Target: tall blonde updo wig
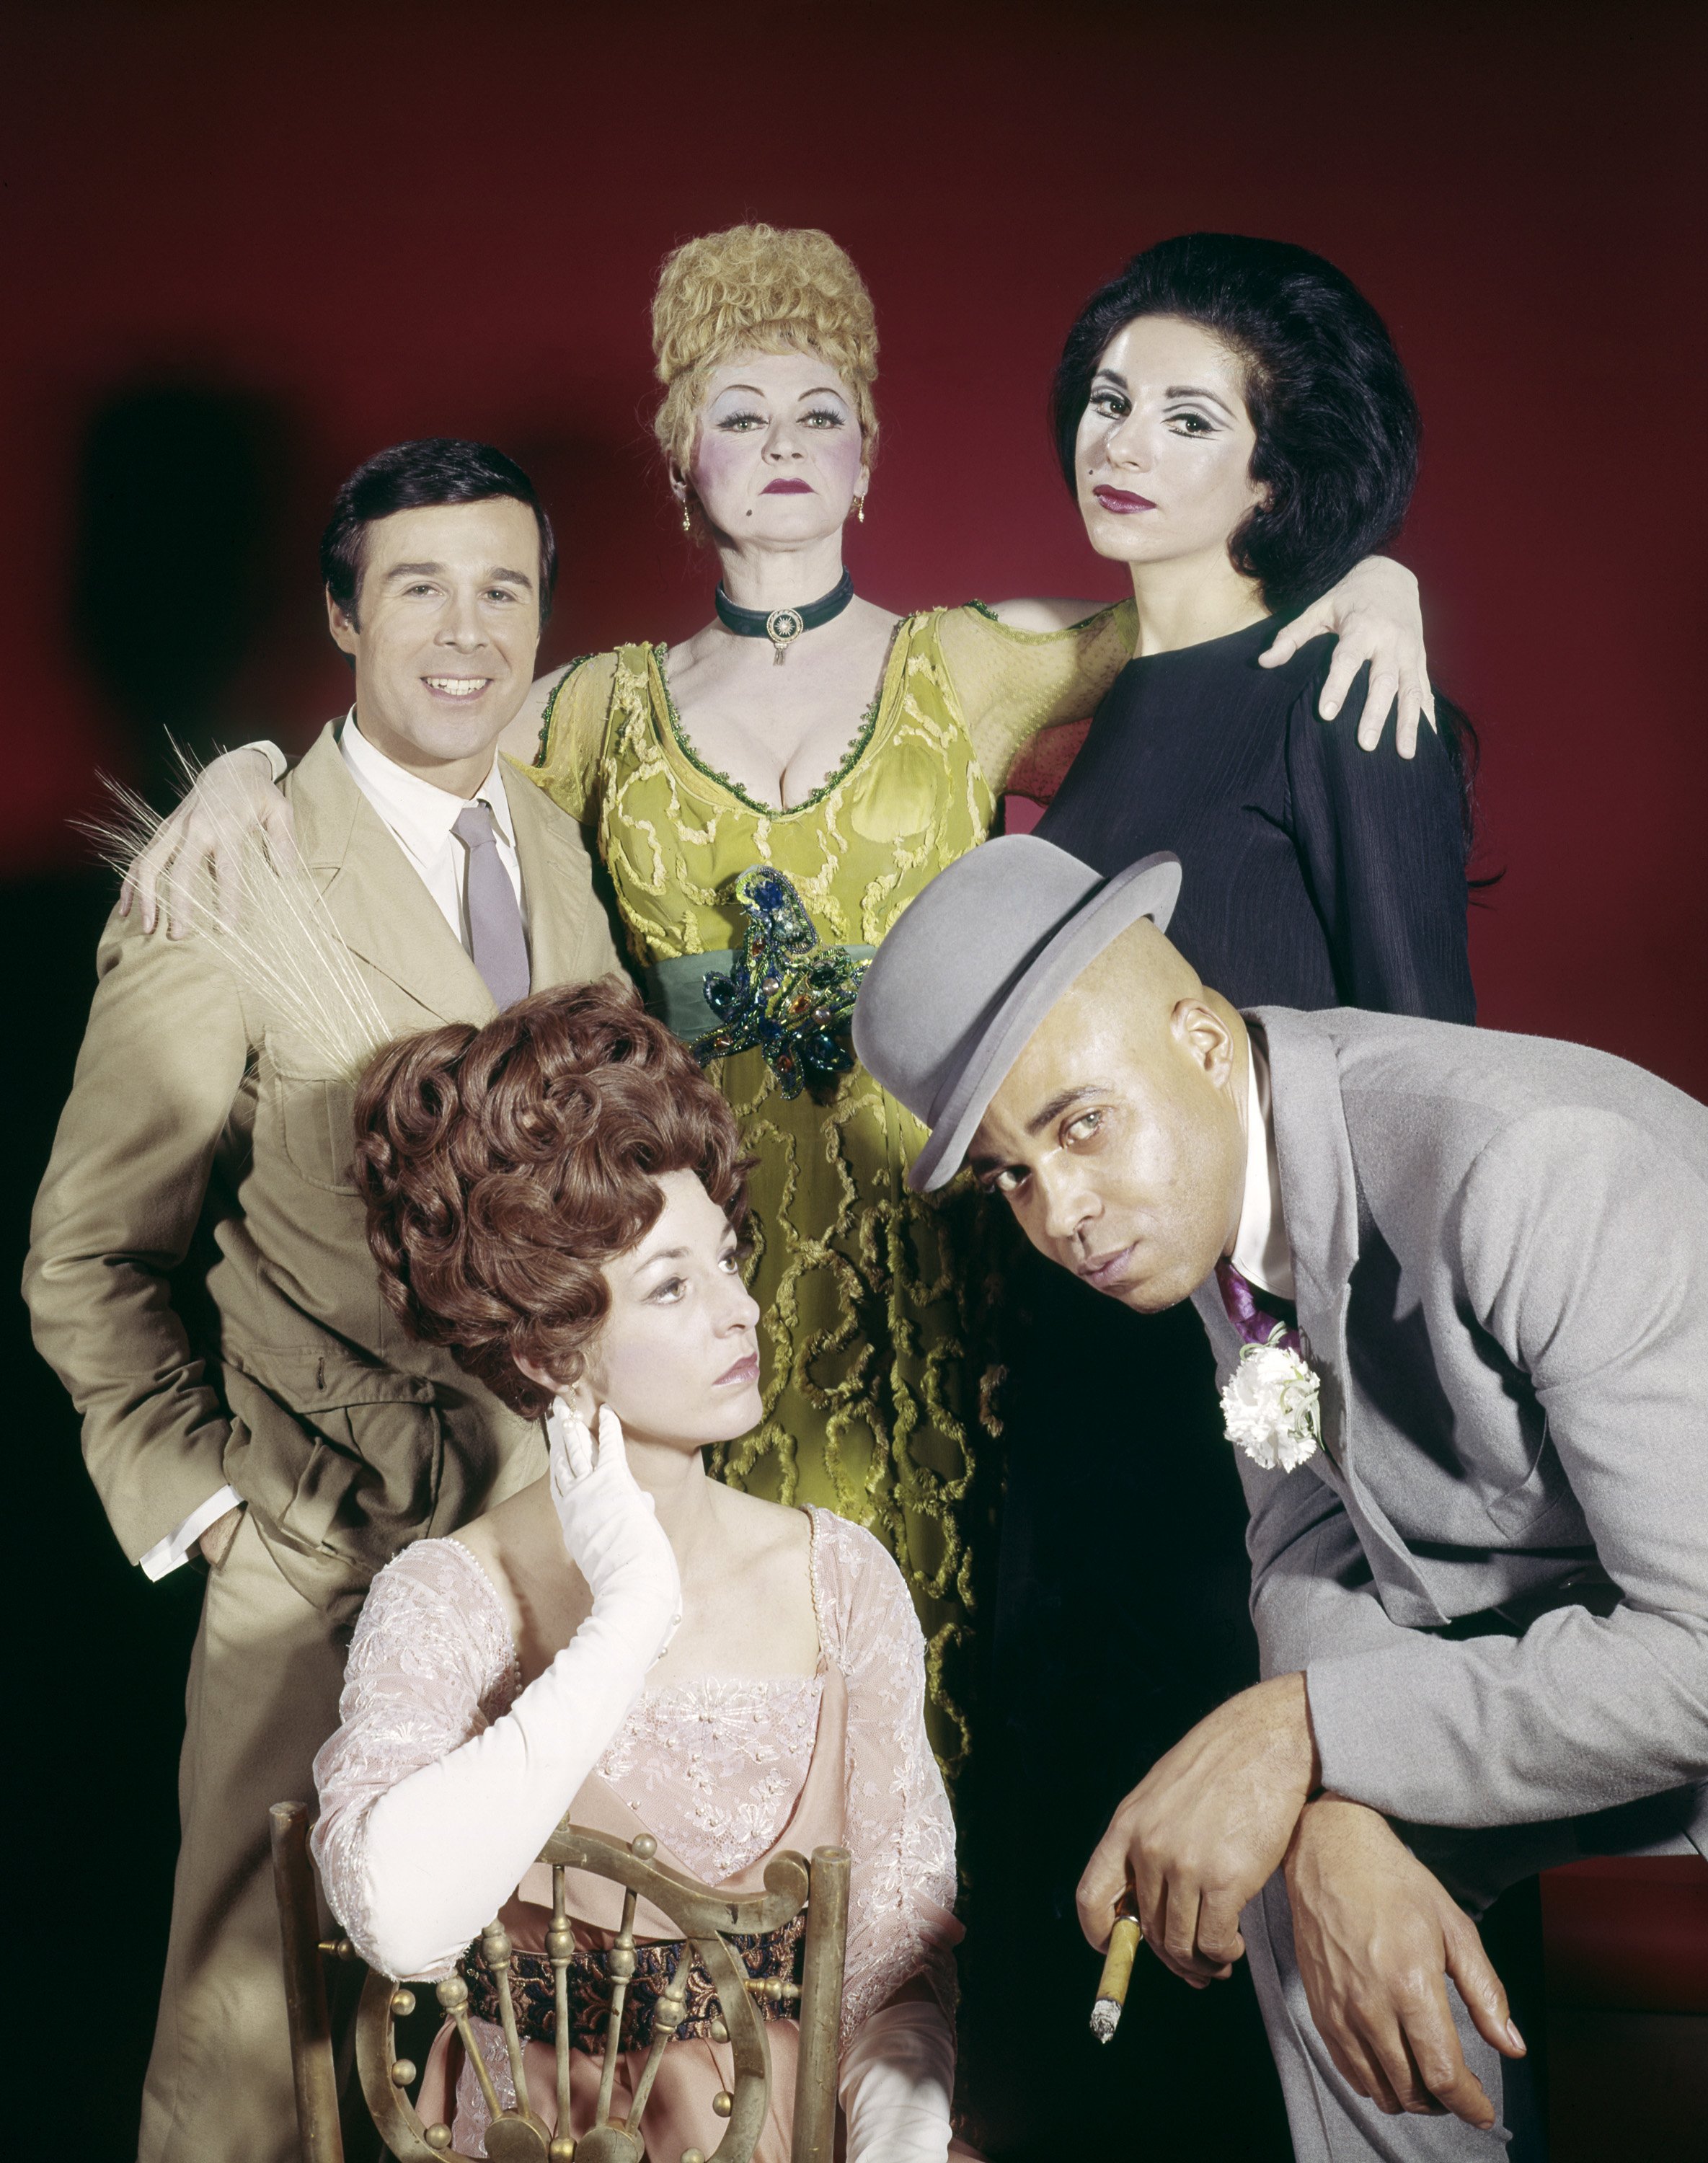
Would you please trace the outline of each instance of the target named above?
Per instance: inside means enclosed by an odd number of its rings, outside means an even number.
[[[778,229],[752,223],[692,239],[672,252],[663,266],[652,310],[656,372],[666,391],[653,422],[658,443],[676,473],[686,474],[708,383],[715,369],[740,351],[803,352],[821,358],[844,380],[852,393],[866,462],[872,461],[878,430],[871,389],[878,372],[875,317],[869,294],[851,258],[825,232],[812,228]]]

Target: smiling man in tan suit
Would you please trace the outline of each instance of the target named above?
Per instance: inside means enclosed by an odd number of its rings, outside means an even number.
[[[213,937],[156,938],[116,913],[103,935],[92,1015],[35,1215],[25,1286],[38,1343],[78,1403],[88,1466],[124,1551],[157,1578],[199,1549],[211,1573],[189,1682],[181,1792],[182,1830],[166,1976],[142,2111],[144,2163],[263,2163],[295,2155],[296,2134],[268,1857],[267,1804],[312,1794],[311,1759],[335,1723],[348,1631],[372,1574],[410,1540],[448,1532],[543,1469],[540,1438],[436,1351],[405,1335],[381,1300],[352,1170],[352,1075],[291,1009],[224,963]],[[487,446],[435,439],[382,453],[344,484],[322,548],[332,635],[354,664],[356,701],[345,721],[329,725],[286,783],[298,851],[369,999],[369,1033],[398,1034],[452,1019],[479,1023],[530,989],[596,977],[619,966],[578,829],[495,758],[495,741],[527,695],[556,568],[551,530],[526,474]]]

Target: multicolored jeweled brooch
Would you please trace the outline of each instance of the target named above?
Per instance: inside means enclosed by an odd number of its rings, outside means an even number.
[[[822,945],[809,915],[789,879],[770,866],[748,867],[735,882],[734,893],[746,918],[741,940],[729,975],[707,973],[704,997],[720,1024],[689,1047],[702,1064],[750,1049],[759,1050],[786,1097],[794,1098],[804,1087],[827,1085],[855,1064],[846,1028],[871,953],[837,945]]]

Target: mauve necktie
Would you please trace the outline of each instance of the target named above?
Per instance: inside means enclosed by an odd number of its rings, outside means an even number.
[[[498,851],[491,810],[485,804],[475,801],[458,814],[452,830],[468,849],[466,898],[473,961],[500,1010],[527,995],[532,983],[525,933],[516,894]]]
[[[1217,1264],[1216,1276],[1227,1313],[1243,1343],[1267,1344],[1278,1322],[1285,1326],[1281,1345],[1295,1353],[1301,1353],[1302,1343],[1291,1304],[1254,1286],[1226,1260]]]

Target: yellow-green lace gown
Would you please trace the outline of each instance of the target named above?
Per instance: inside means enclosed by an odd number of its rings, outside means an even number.
[[[752,1289],[761,1305],[762,1426],[720,1452],[715,1469],[731,1484],[783,1502],[816,1503],[870,1527],[895,1555],[912,1587],[926,1636],[933,1742],[951,1773],[966,1755],[974,1589],[999,1491],[993,1394],[999,1373],[986,1319],[993,1288],[978,1229],[983,1218],[964,1179],[929,1198],[909,1192],[904,1172],[924,1130],[857,1066],[832,1088],[786,1098],[758,1050],[746,1050],[709,1069],[731,1102],[752,1155]],[[773,864],[794,883],[823,941],[877,945],[907,903],[944,865],[984,838],[1014,755],[1038,728],[1088,714],[1132,649],[1130,603],[1063,633],[1020,633],[976,606],[909,615],[898,625],[878,691],[837,771],[803,804],[785,812],[756,802],[699,758],[673,707],[664,648],[631,645],[574,663],[553,693],[531,778],[595,835],[637,966],[740,946],[742,921],[731,883],[750,865]]]

